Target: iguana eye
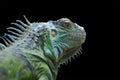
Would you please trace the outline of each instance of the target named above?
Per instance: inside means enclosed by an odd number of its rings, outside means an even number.
[[[64,23],[63,21],[63,26],[66,28],[70,28],[71,27],[71,23],[69,21],[65,21]]]
[[[66,18],[62,18],[61,21],[61,25],[66,28],[71,28],[71,21],[70,20]]]

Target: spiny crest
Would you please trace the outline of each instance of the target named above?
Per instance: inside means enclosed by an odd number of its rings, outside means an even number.
[[[16,20],[16,22],[10,24],[17,26],[15,27],[8,27],[7,29],[7,33],[3,33],[5,34],[2,36],[0,36],[0,38],[3,42],[4,43],[0,43],[0,50],[6,49],[5,48],[10,46],[11,44],[12,46],[12,42],[13,43],[26,31],[31,25],[31,24],[25,16],[24,14],[24,16],[25,20],[27,24],[24,23],[20,20]]]
[[[72,55],[67,59],[58,65],[59,68],[60,66],[61,65],[65,65],[63,64],[67,65],[70,61],[71,63],[72,58],[73,60],[82,54],[82,48],[81,47],[75,52],[76,53]]]

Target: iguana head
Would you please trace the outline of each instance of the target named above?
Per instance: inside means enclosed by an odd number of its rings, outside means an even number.
[[[67,61],[69,61],[67,60],[72,58],[70,57],[74,57],[74,55],[80,54],[82,44],[84,43],[86,37],[86,33],[83,27],[80,26],[75,23],[74,23],[70,20],[66,18],[61,18],[63,19],[60,19],[56,21],[50,21],[49,23],[52,25],[51,30],[51,40],[53,44],[54,48],[55,54],[56,55],[58,59],[58,63],[61,64],[59,63],[63,63]]]

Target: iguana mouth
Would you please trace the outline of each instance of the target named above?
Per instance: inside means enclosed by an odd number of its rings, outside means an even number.
[[[69,34],[70,35],[66,38],[73,40],[77,40],[75,41],[79,40],[78,41],[82,39],[83,41],[85,39],[86,35],[84,34],[76,33],[73,33]]]

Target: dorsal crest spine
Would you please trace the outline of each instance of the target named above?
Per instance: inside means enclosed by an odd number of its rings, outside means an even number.
[[[14,43],[22,34],[23,33],[28,29],[31,25],[30,21],[27,19],[25,15],[23,15],[24,18],[27,24],[24,23],[20,20],[16,20],[16,22],[12,23],[11,24],[17,27],[9,27],[7,28],[7,32],[3,34],[5,35],[1,36],[0,35],[0,39],[4,42],[2,43],[0,43],[0,50],[2,50],[6,48],[7,47],[8,47]]]

